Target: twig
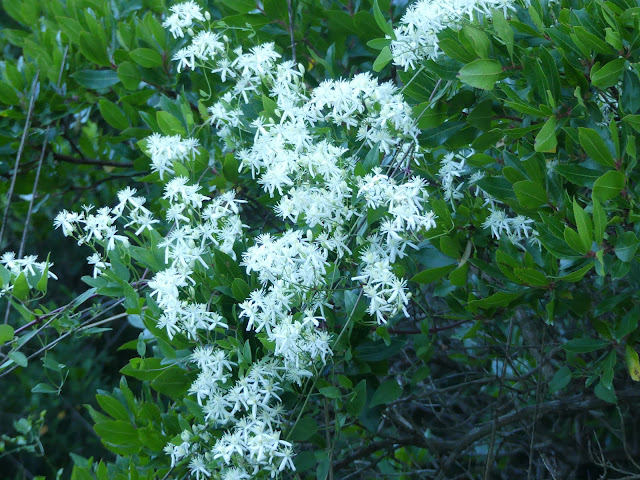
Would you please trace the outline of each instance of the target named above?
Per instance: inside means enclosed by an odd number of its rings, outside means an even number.
[[[92,159],[85,158],[77,159],[71,156],[57,153],[53,153],[54,158],[61,161],[74,164],[81,165],[91,165],[106,166],[124,168],[130,168],[134,166],[133,162],[120,162],[104,161]]]
[[[288,27],[290,37],[292,52],[292,58],[295,63],[296,61],[296,50],[294,37],[293,24],[292,0],[287,0],[288,10],[288,14],[289,18]]]
[[[0,249],[2,246],[2,242],[12,198],[13,191],[15,187],[16,180],[20,162],[23,152],[31,120],[31,117],[38,91],[38,87],[39,69],[35,75],[32,84],[30,101],[22,136],[16,157],[16,160],[10,186],[7,195],[7,202],[0,231]],[[5,324],[7,320],[5,317]]]

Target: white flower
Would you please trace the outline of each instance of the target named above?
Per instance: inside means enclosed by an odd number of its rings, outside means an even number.
[[[399,25],[394,31],[395,39],[391,41],[390,47],[395,64],[407,70],[416,69],[417,63],[427,59],[436,60],[440,55],[437,35],[447,28],[460,29],[464,20],[473,18],[475,12],[479,12],[486,17],[490,18],[492,9],[501,9],[506,16],[507,10],[514,10],[513,0],[419,0],[408,8],[401,20]]]
[[[196,480],[200,480],[201,475],[205,478],[211,477],[211,471],[208,470],[203,456],[198,454],[193,457],[189,464],[190,474],[196,476]]]

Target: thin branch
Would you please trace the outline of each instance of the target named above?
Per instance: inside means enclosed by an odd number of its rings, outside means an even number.
[[[91,165],[106,166],[124,168],[131,168],[134,166],[133,162],[119,162],[105,161],[85,158],[77,159],[71,156],[57,153],[53,153],[54,158],[63,162],[81,165]]]
[[[292,52],[292,58],[295,63],[296,61],[296,49],[294,37],[293,17],[292,0],[287,0],[288,10],[288,15],[289,19],[288,26],[290,37]]]
[[[20,162],[23,152],[31,120],[32,113],[34,109],[35,102],[38,91],[38,87],[39,69],[35,75],[32,83],[31,96],[22,136],[16,157],[16,160],[10,186],[7,195],[7,202],[3,217],[2,225],[0,229],[0,249],[2,246],[2,241],[8,217],[9,209],[11,205],[12,196],[16,181]],[[5,317],[5,324],[7,319]]]

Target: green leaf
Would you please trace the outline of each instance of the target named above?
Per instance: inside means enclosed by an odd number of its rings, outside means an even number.
[[[73,78],[83,87],[94,89],[105,89],[119,82],[118,76],[116,72],[111,70],[82,70],[69,75]]]
[[[469,302],[469,307],[474,309],[481,308],[486,309],[498,306],[502,306],[507,305],[520,296],[520,293],[514,293],[498,292],[484,299],[474,300]]]
[[[129,122],[125,114],[113,103],[105,99],[99,99],[99,109],[103,118],[109,125],[116,129],[123,130],[129,127]]]
[[[605,54],[609,54],[613,53],[612,47],[602,40],[597,36],[587,31],[583,27],[577,26],[573,26],[575,34],[571,36],[574,37],[574,42],[577,38],[578,42],[588,49],[596,51],[598,53]],[[589,56],[590,51],[587,55]]]
[[[229,153],[224,157],[223,170],[223,174],[226,179],[233,183],[237,183],[238,179],[238,174],[239,164],[236,158],[233,153]]]
[[[14,297],[19,300],[26,300],[30,290],[25,274],[21,272],[14,282],[13,288],[11,292]]]
[[[517,182],[513,185],[513,189],[521,205],[525,208],[533,209],[545,204],[549,201],[548,200],[546,192],[540,184],[529,180],[526,180]]]
[[[584,210],[583,208],[579,206],[577,202],[574,197],[573,204],[573,210],[577,228],[578,234],[580,237],[582,244],[587,246],[587,248],[591,248],[593,233],[593,229],[590,217]]]
[[[123,404],[118,400],[114,397],[100,394],[96,395],[96,399],[101,408],[108,414],[116,420],[121,420],[127,422],[129,421],[129,415],[127,410]]]
[[[151,387],[160,393],[161,393],[175,399],[179,398],[186,393],[197,375],[195,371],[189,372],[176,366],[171,366],[165,370],[151,382]]]
[[[478,59],[462,67],[458,74],[458,78],[463,82],[473,87],[486,90],[492,90],[496,82],[499,80],[503,73],[503,69],[498,61],[486,59]]]
[[[23,367],[27,367],[28,363],[28,359],[27,358],[22,352],[18,351],[13,351],[8,353],[8,357],[17,365]]]
[[[4,82],[0,82],[0,103],[7,105],[20,105],[20,100],[13,87],[8,84]]]
[[[625,346],[625,362],[627,366],[630,376],[636,382],[640,381],[640,364],[639,355],[631,345],[627,342]]]
[[[378,388],[374,394],[371,401],[370,406],[371,407],[378,405],[385,404],[392,402],[396,400],[401,396],[402,392],[402,388],[395,379],[390,379],[383,382]]]
[[[615,162],[603,139],[595,130],[581,127],[579,130],[579,140],[582,147],[589,156],[596,162],[601,165],[608,167],[615,167]]]
[[[158,111],[156,114],[156,118],[159,126],[162,132],[166,135],[179,135],[184,136],[186,135],[186,131],[180,121],[170,113],[163,111]]]
[[[93,428],[100,437],[102,441],[116,445],[127,445],[140,447],[140,444],[138,434],[134,426],[129,422],[117,420],[98,423]]]
[[[549,282],[545,275],[541,272],[537,270],[530,268],[514,268],[514,274],[524,282],[529,285],[533,286],[546,287],[549,283]]]
[[[351,415],[355,416],[359,416],[363,409],[366,402],[366,380],[362,379],[354,389],[353,394],[347,405],[347,412]]]
[[[368,46],[373,49],[378,50],[382,50],[385,46],[389,46],[391,42],[391,39],[387,38],[377,38],[371,40],[367,42],[367,46]]]
[[[618,58],[609,62],[595,72],[591,74],[591,80],[592,84],[602,89],[608,88],[617,85],[626,63],[626,59],[622,58]]]
[[[613,389],[614,388],[608,388],[604,386],[602,381],[598,383],[594,389],[594,392],[597,397],[602,400],[612,404],[617,404],[617,398]]]
[[[144,446],[156,452],[161,452],[167,443],[167,439],[164,438],[159,431],[151,427],[145,427],[139,428],[137,430],[140,442]]]
[[[378,3],[378,0],[374,0],[373,10],[374,12],[374,17],[377,24],[382,31],[384,33],[393,39],[395,39],[395,34],[392,27],[386,20],[382,12]]]
[[[626,263],[630,262],[634,257],[639,245],[638,239],[633,231],[628,231],[620,235],[617,240],[614,249],[616,257],[622,261]]]
[[[445,276],[457,268],[457,264],[448,265],[424,270],[411,278],[410,281],[425,284],[430,283],[441,278]]]
[[[514,40],[514,33],[512,28],[509,24],[501,10],[495,9],[497,10],[492,10],[492,17],[493,25],[494,29],[497,35],[503,42],[507,48],[510,56],[513,56]]]
[[[624,175],[617,171],[613,170],[604,174],[595,181],[593,189],[593,196],[600,201],[604,202],[617,196],[625,186],[626,179]]]
[[[239,278],[235,278],[231,286],[232,292],[234,297],[238,302],[242,302],[248,297],[250,293],[250,289],[247,283],[243,279]]]
[[[5,324],[0,324],[0,346],[13,339],[14,335],[14,330],[12,326]]]
[[[373,168],[380,165],[380,156],[379,143],[376,143],[369,151],[365,157],[363,164],[363,166],[366,172],[370,172]]]
[[[248,13],[256,8],[256,4],[255,0],[235,0],[226,4],[230,8],[240,13]]]
[[[571,370],[566,366],[562,366],[555,374],[549,383],[549,393],[554,393],[566,387],[570,383],[571,379]]]
[[[587,353],[599,350],[609,345],[609,342],[604,340],[588,338],[578,338],[567,341],[563,346],[566,351],[574,353]]]
[[[36,285],[36,289],[42,293],[46,294],[48,285],[49,271],[49,254],[45,263],[45,267],[42,272],[41,276]]]
[[[324,396],[328,398],[335,399],[340,398],[342,395],[339,388],[338,388],[334,386],[329,386],[327,387],[319,388],[319,392]]]
[[[554,168],[555,172],[562,176],[572,183],[581,186],[592,188],[595,181],[601,174],[601,172],[576,165],[556,165]]]
[[[491,50],[490,40],[484,32],[478,28],[468,25],[464,25],[461,31],[461,33],[468,41],[474,52],[482,59],[488,58]]]
[[[601,203],[594,196],[592,199],[593,208],[592,209],[593,213],[594,233],[594,239],[598,246],[602,244],[607,223],[607,218]]]
[[[640,115],[626,115],[622,120],[627,123],[635,130],[640,133]]]
[[[313,436],[317,432],[318,428],[317,424],[315,420],[312,416],[304,416],[297,422],[292,430],[287,437],[287,440],[300,442],[304,442]]]
[[[580,281],[593,266],[593,263],[589,263],[589,264],[575,271],[563,276],[558,278],[558,280],[574,283]]]
[[[80,33],[79,42],[80,50],[85,57],[90,61],[95,64],[107,67],[111,65],[111,63],[107,55],[106,47],[99,35],[92,35],[87,32]]]
[[[118,67],[117,71],[117,75],[124,87],[128,90],[136,90],[139,85],[141,80],[141,76],[138,68],[133,63],[129,62],[122,62]]]
[[[373,64],[373,69],[375,72],[379,72],[393,59],[392,54],[389,47],[385,46],[380,52],[377,57]]]
[[[556,120],[555,116],[551,116],[545,123],[535,138],[534,146],[535,152],[548,152],[555,153],[557,147],[556,126]]]
[[[46,383],[38,383],[38,384],[34,386],[31,390],[32,393],[55,394],[59,394],[59,390],[51,385]]]
[[[130,51],[129,54],[133,61],[144,68],[150,68],[162,66],[163,62],[161,55],[157,51],[147,48],[137,48],[137,49]]]
[[[469,267],[469,263],[465,263],[465,264],[451,272],[449,276],[449,280],[452,285],[460,287],[464,286],[467,280],[467,276]]]
[[[567,244],[574,250],[584,255],[589,251],[590,245],[583,243],[582,239],[578,233],[574,230],[569,227],[565,227],[564,232],[564,238]]]

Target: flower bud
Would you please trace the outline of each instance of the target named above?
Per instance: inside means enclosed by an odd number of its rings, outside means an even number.
[[[204,16],[207,21],[210,21],[211,20],[211,16],[210,12],[206,11],[205,10]]]

